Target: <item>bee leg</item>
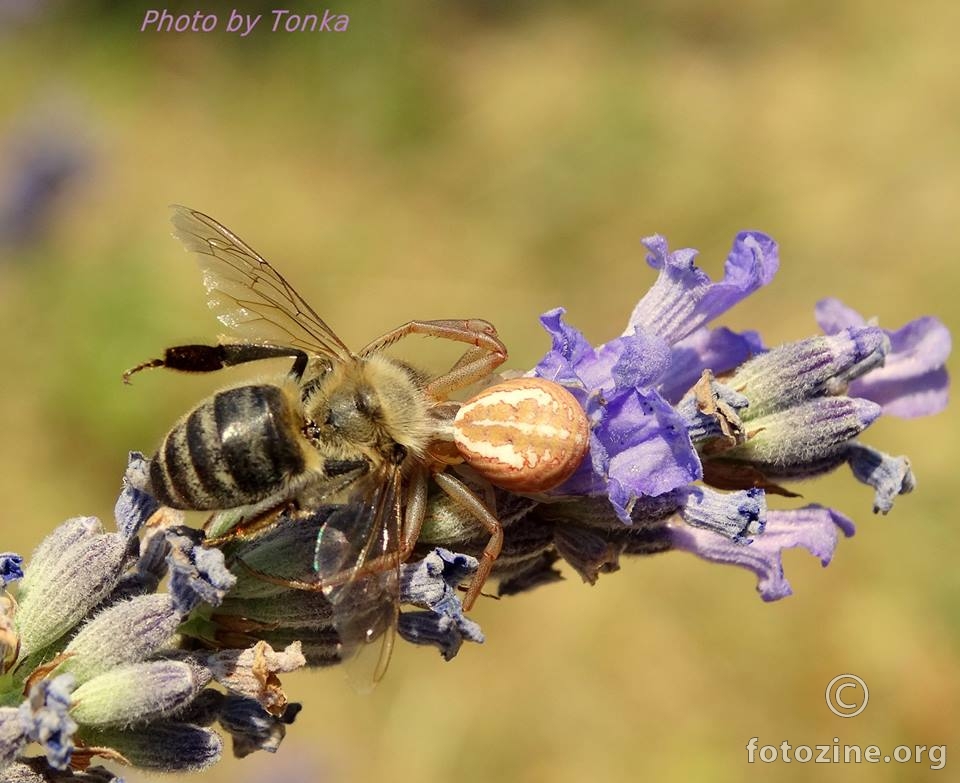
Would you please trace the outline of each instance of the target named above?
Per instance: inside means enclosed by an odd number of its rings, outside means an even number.
[[[436,378],[427,385],[426,391],[437,399],[443,399],[452,392],[465,387],[487,376],[507,359],[507,349],[500,340],[493,325],[483,319],[462,320],[411,321],[383,335],[360,351],[359,356],[366,356],[377,352],[410,335],[428,336],[472,345],[447,373]]]
[[[250,362],[279,357],[291,357],[295,359],[290,373],[298,382],[307,366],[308,356],[304,351],[293,347],[242,343],[235,344],[197,345],[174,346],[166,349],[163,358],[150,360],[125,371],[122,376],[123,382],[129,384],[132,375],[145,369],[161,367],[178,371],[199,373],[212,372]]]
[[[291,502],[286,502],[259,514],[248,522],[241,522],[220,536],[205,538],[203,542],[203,547],[218,547],[230,542],[248,539],[276,525],[281,516],[296,510],[296,505]]]
[[[361,577],[384,572],[397,567],[408,560],[414,549],[422,527],[426,512],[428,493],[428,475],[424,469],[413,471],[409,480],[401,537],[397,551],[378,556],[367,561],[358,568],[349,568],[315,581],[309,581],[279,577],[265,573],[254,568],[238,557],[236,561],[248,572],[264,581],[297,590],[313,592],[321,592],[327,588],[339,586]]]
[[[401,562],[405,562],[413,552],[422,529],[423,522],[425,518],[428,498],[428,475],[425,469],[419,468],[410,473],[400,551]]]
[[[490,538],[481,555],[478,568],[471,581],[463,601],[464,610],[469,611],[479,595],[502,548],[503,542],[503,531],[501,523],[465,484],[458,479],[446,473],[436,473],[433,478],[448,497],[477,519],[490,534]]]
[[[382,572],[396,568],[409,559],[414,550],[421,531],[426,512],[428,497],[428,475],[425,469],[417,468],[410,474],[408,482],[405,508],[397,551],[380,555],[365,562],[359,567],[332,574],[315,583],[306,583],[311,585],[310,589],[321,589],[342,584],[355,578]]]

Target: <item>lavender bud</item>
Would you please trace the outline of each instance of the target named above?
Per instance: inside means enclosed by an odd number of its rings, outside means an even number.
[[[104,533],[100,520],[95,517],[76,517],[68,520],[57,527],[43,540],[31,556],[29,568],[20,585],[21,595],[29,591],[35,581],[49,580],[51,569],[55,572],[65,551],[80,541]]]
[[[749,462],[761,467],[768,475],[793,476],[809,474],[809,466],[828,465],[832,457],[843,454],[849,441],[866,429],[881,413],[881,406],[866,400],[844,397],[823,397],[750,421],[747,442],[723,453],[719,459]]]
[[[172,716],[178,721],[206,727],[212,725],[217,719],[227,696],[220,691],[212,688],[204,688],[189,705]]]
[[[847,382],[882,364],[889,343],[882,330],[875,327],[850,327],[832,335],[815,337],[780,346],[756,357],[742,365],[726,383],[747,397],[750,404],[741,417],[747,421],[793,406],[815,397],[840,393]]]
[[[217,610],[217,617],[233,617],[244,618],[275,628],[298,627],[331,625],[333,620],[333,609],[322,592],[287,590],[280,599],[275,595],[266,597],[252,598],[237,597],[232,591]]]
[[[562,574],[554,566],[559,557],[556,552],[548,551],[540,553],[536,558],[531,558],[522,568],[518,567],[511,571],[505,578],[501,578],[497,588],[497,596],[503,596],[514,595],[534,589],[541,586],[564,580]]]
[[[125,561],[128,543],[124,536],[114,533],[86,535],[55,557],[44,554],[45,565],[35,571],[31,566],[29,588],[23,587],[17,619],[22,654],[39,651],[60,637],[75,625],[110,593],[117,581]]]
[[[16,661],[20,646],[19,637],[15,626],[16,602],[8,595],[0,595],[0,675],[8,671]]]
[[[563,524],[556,528],[554,539],[557,551],[564,560],[573,567],[586,583],[595,584],[600,574],[613,572],[619,569],[619,558],[622,548],[609,540],[602,531],[574,524]]]
[[[162,647],[175,633],[183,615],[176,611],[170,594],[162,593],[141,596],[113,605],[86,623],[67,646],[65,652],[72,655],[60,668],[75,675],[79,682],[84,682],[115,667],[144,660]]]
[[[50,779],[48,776],[44,776],[37,772],[30,766],[24,763],[18,762],[7,765],[0,765],[0,783],[49,783]]]
[[[41,758],[32,757],[0,770],[0,783],[124,783],[123,779],[111,771],[101,766],[89,767],[82,771],[70,769],[59,770],[49,765]]]
[[[172,713],[189,703],[211,679],[209,672],[201,667],[182,661],[160,660],[133,664],[112,669],[89,680],[74,691],[72,714],[77,721],[88,726],[128,726],[147,721]]]
[[[94,730],[85,728],[80,734],[86,745],[111,748],[125,757],[131,764],[145,769],[166,772],[188,772],[201,770],[219,761],[222,754],[222,741],[219,735],[214,731],[189,724],[170,721],[158,721],[144,726],[125,730],[113,729]]]

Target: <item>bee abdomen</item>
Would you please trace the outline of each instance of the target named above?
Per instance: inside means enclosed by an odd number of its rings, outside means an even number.
[[[178,423],[166,437],[151,465],[151,481],[157,500],[175,508],[195,510],[225,509],[255,503],[280,490],[287,478],[303,473],[305,465],[299,416],[281,387],[267,385],[237,387],[220,392],[202,403]]]

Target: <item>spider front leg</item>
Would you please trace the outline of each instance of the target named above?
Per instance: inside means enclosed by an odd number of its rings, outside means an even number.
[[[434,479],[443,491],[451,500],[479,521],[490,534],[490,538],[480,557],[478,568],[471,581],[463,601],[463,609],[468,612],[473,606],[491,572],[494,563],[499,556],[503,545],[503,530],[500,522],[469,488],[461,481],[446,473],[435,473]]]
[[[469,344],[470,346],[448,372],[430,381],[425,391],[437,400],[444,400],[452,393],[486,377],[507,359],[507,349],[500,340],[493,325],[482,319],[458,320],[411,321],[385,334],[362,349],[358,355],[366,356],[377,352],[410,335],[427,336]]]

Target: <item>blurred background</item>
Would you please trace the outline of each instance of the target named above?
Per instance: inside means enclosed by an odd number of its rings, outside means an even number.
[[[177,201],[211,213],[277,264],[351,346],[411,318],[484,317],[497,324],[517,369],[532,367],[548,345],[536,316],[557,304],[596,342],[619,334],[632,307],[653,279],[638,239],[658,231],[675,247],[699,247],[703,267],[717,276],[735,232],[762,229],[780,241],[782,265],[776,281],[723,319],[731,328],[758,328],[769,345],[813,334],[815,300],[833,294],[892,329],[921,314],[935,314],[956,332],[960,107],[957,3],[716,3],[692,0],[639,3],[413,2],[402,4],[338,2],[331,10],[351,16],[346,33],[270,33],[270,13],[246,39],[223,31],[230,4],[218,9],[220,30],[209,33],[140,33],[146,4],[0,0],[0,481],[2,548],[28,552],[55,523],[83,512],[110,519],[128,449],[152,450],[177,416],[230,378],[146,374],[124,388],[119,373],[175,343],[212,340],[219,329],[206,310],[196,269],[170,234],[167,205]],[[937,777],[927,764],[747,764],[746,744],[820,744],[947,745],[947,771],[960,753],[960,587],[953,452],[958,420],[952,409],[934,419],[878,422],[865,440],[885,452],[910,455],[920,486],[885,518],[872,518],[872,493],[845,472],[804,487],[805,499],[837,507],[860,525],[827,570],[803,551],[784,557],[795,596],[767,606],[755,595],[753,575],[676,553],[634,560],[590,589],[576,577],[517,598],[481,601],[474,614],[488,638],[446,665],[433,650],[399,645],[386,680],[369,696],[356,695],[337,669],[285,677],[288,693],[306,706],[277,755],[227,760],[203,775],[206,780],[703,781],[777,780],[911,781]],[[849,671],[870,685],[870,706],[854,720],[834,717],[823,701],[827,681]]]

